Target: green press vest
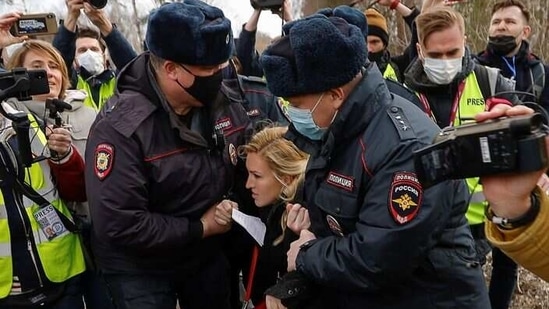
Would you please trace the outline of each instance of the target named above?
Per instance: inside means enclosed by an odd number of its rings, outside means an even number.
[[[486,104],[476,77],[475,73],[471,72],[464,81],[462,92],[458,104],[454,119],[452,125],[457,126],[473,120],[475,115],[486,110]],[[479,184],[479,178],[469,178],[465,180],[471,194],[468,209],[466,213],[466,217],[470,225],[479,224],[483,222],[484,218],[485,207],[487,203],[484,196],[482,185]]]
[[[107,100],[114,94],[116,87],[116,78],[113,78],[106,83],[101,84],[99,92],[99,102],[95,102],[93,98],[91,88],[89,84],[78,74],[78,82],[76,88],[84,91],[88,94],[83,105],[91,107],[97,110],[101,109]]]

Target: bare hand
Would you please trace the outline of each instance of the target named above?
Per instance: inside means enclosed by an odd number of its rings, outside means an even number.
[[[272,10],[272,13],[277,15],[286,22],[289,22],[293,20],[292,11],[291,0],[284,0],[283,7],[281,7],[278,11]]]
[[[200,219],[203,225],[203,238],[219,234],[223,234],[230,230],[231,224],[222,225],[217,222],[215,217],[216,215],[217,204],[208,209],[203,215]]]
[[[220,225],[229,225],[232,221],[232,210],[234,209],[238,209],[238,204],[232,201],[228,200],[223,200],[223,201],[219,203],[216,207],[215,216],[215,221]]]
[[[434,7],[439,6],[446,5],[446,0],[423,0],[421,10],[421,12],[424,12]]]
[[[298,254],[300,250],[301,245],[305,243],[310,240],[316,239],[316,236],[314,234],[307,230],[302,230],[300,234],[300,238],[297,240],[291,243],[289,251],[287,253],[287,258],[288,266],[287,270],[288,272],[296,270],[296,259]]]
[[[61,158],[68,153],[71,147],[72,141],[71,134],[67,129],[63,128],[55,128],[50,127],[46,130],[46,134],[48,141],[48,145],[49,149],[54,151],[58,153]]]
[[[378,4],[382,6],[384,6],[389,7],[394,0],[378,0],[377,3]]]
[[[91,22],[99,28],[103,36],[108,36],[112,30],[113,27],[112,24],[102,9],[97,9],[92,6],[86,2],[84,5],[84,12]]]
[[[295,234],[300,235],[302,230],[307,230],[310,226],[310,220],[308,210],[299,204],[287,204],[286,208],[287,214],[287,221],[286,223],[287,227],[291,229]]]
[[[0,48],[4,48],[8,46],[13,44],[22,42],[28,38],[27,36],[15,37],[10,33],[10,29],[19,18],[21,17],[22,13],[20,12],[13,12],[11,13],[4,14],[0,16]]]
[[[84,7],[84,0],[67,0],[65,1],[68,11],[68,17],[70,18],[77,19],[80,15],[81,9],[85,8]]]
[[[537,184],[542,190],[545,194],[549,195],[549,176],[546,176],[548,175],[544,173],[540,178],[537,183]]]
[[[545,171],[545,168],[541,170],[532,172],[481,177],[481,182],[483,186],[483,191],[486,198],[489,202],[493,212],[498,216],[508,218],[517,218],[526,212],[530,206],[530,194],[542,176]],[[512,107],[504,104],[497,104],[491,111],[480,113],[474,117],[479,122],[490,119],[493,119],[505,116],[510,117],[515,116],[532,114],[533,110],[524,106],[516,106]],[[549,151],[549,137],[546,137],[546,151]]]
[[[288,309],[282,303],[280,299],[277,298],[270,295],[266,295],[265,303],[267,309]]]

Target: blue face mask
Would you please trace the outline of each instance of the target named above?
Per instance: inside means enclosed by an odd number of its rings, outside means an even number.
[[[312,140],[320,140],[328,128],[322,128],[318,127],[314,121],[312,114],[318,106],[324,96],[324,92],[315,104],[311,110],[303,109],[296,108],[291,105],[288,106],[288,114],[294,126],[299,133]]]

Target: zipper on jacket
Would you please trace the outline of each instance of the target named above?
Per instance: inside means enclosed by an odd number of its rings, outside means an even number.
[[[37,277],[41,288],[44,286],[42,277],[39,270],[36,257],[33,248],[33,235],[28,230],[32,231],[32,227],[27,226],[26,222],[21,211],[24,207],[22,203],[20,205],[19,196],[18,192],[12,191],[17,207],[19,211],[24,228],[27,241],[27,249],[30,255],[34,268]],[[34,240],[34,244],[36,243]]]

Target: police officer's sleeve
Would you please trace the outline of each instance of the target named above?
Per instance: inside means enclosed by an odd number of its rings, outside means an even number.
[[[373,174],[365,189],[367,190],[358,210],[358,217],[355,225],[356,231],[341,237],[331,236],[313,241],[309,247],[299,251],[296,263],[297,269],[319,284],[349,291],[373,292],[385,287],[405,282],[411,277],[421,263],[426,263],[428,252],[435,244],[455,207],[465,211],[466,197],[466,189],[462,181],[447,181],[423,191],[413,177],[413,151],[419,148],[418,141],[413,141],[386,146],[392,151],[385,151],[378,167],[370,167]],[[418,213],[414,216],[396,216],[403,209],[417,207]]]
[[[86,152],[86,186],[91,216],[93,221],[94,232],[100,241],[104,241],[124,247],[137,248],[141,251],[145,250],[172,249],[192,242],[202,237],[202,224],[198,222],[192,222],[184,217],[177,217],[149,211],[155,208],[148,198],[148,179],[140,144],[133,136],[125,137],[112,127],[110,123],[103,119],[97,121],[89,136]]]

